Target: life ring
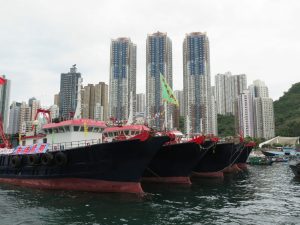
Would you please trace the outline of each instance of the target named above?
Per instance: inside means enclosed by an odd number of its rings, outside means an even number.
[[[40,163],[40,159],[39,155],[35,154],[32,154],[28,156],[28,164],[32,166],[35,165],[39,164]]]
[[[61,166],[65,165],[67,162],[67,158],[66,154],[62,152],[58,152],[55,156],[55,164]]]
[[[18,156],[16,155],[11,158],[11,163],[12,167],[17,168],[21,166],[22,159],[21,156]]]
[[[41,160],[42,164],[45,165],[51,165],[53,161],[53,157],[54,158],[52,154],[50,153],[46,153],[42,155]]]

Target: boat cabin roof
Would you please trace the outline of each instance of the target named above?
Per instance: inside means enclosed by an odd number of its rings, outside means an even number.
[[[124,131],[129,130],[140,131],[144,130],[145,131],[150,131],[150,128],[146,126],[142,125],[124,125],[126,126],[106,127],[103,132],[111,132]]]
[[[106,127],[106,125],[104,121],[97,121],[89,119],[74,119],[72,120],[68,120],[57,123],[53,123],[45,124],[43,127],[43,129],[56,128],[56,127],[71,126],[85,126],[83,125],[90,126],[104,128]]]

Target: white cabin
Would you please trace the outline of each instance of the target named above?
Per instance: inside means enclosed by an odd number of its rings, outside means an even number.
[[[102,143],[102,133],[106,126],[105,122],[101,121],[97,121],[89,119],[73,119],[56,123],[52,123],[44,125],[42,129],[44,134],[31,135],[27,135],[24,137],[22,137],[22,145],[30,145],[44,143],[49,143],[51,148],[55,150],[62,149],[67,149],[82,146],[90,145],[98,143]]]

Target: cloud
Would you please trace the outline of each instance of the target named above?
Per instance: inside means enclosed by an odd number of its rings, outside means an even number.
[[[294,83],[299,81],[297,74],[297,66],[300,53],[299,39],[300,33],[298,29],[300,19],[298,13],[300,6],[300,2],[292,0],[288,4],[282,0],[195,0],[183,1],[159,0],[143,1],[139,0],[119,1],[70,1],[66,0],[62,1],[55,0],[31,1],[12,0],[2,1],[0,11],[0,73],[5,74],[12,80],[11,100],[26,101],[33,96],[41,100],[43,105],[53,105],[53,95],[59,91],[60,74],[69,71],[69,67],[76,63],[84,79],[84,84],[104,81],[108,83],[109,75],[110,40],[121,36],[130,37],[132,41],[137,44],[137,92],[145,92],[145,78],[146,38],[148,33],[152,33],[158,31],[167,32],[172,41],[173,47],[173,57],[174,89],[182,89],[182,44],[185,34],[196,31],[207,32],[210,42],[211,54],[211,70],[212,82],[215,74],[230,71],[234,74],[246,73],[249,83],[256,79],[264,80],[269,87],[271,97],[276,99]]]

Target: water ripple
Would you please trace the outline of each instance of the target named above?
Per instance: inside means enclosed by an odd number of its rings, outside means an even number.
[[[0,185],[0,224],[7,225],[39,224],[46,225],[59,224],[83,225],[102,225],[113,224],[140,225],[144,224],[163,225],[184,224],[184,225],[213,224],[300,224],[300,181],[295,179],[287,164],[275,164],[271,166],[251,166],[248,173],[240,174],[226,177],[223,181],[197,180],[190,188],[171,185],[148,185],[143,187],[150,194],[143,198],[134,195],[118,194],[98,194],[71,192],[34,190],[7,185]]]

